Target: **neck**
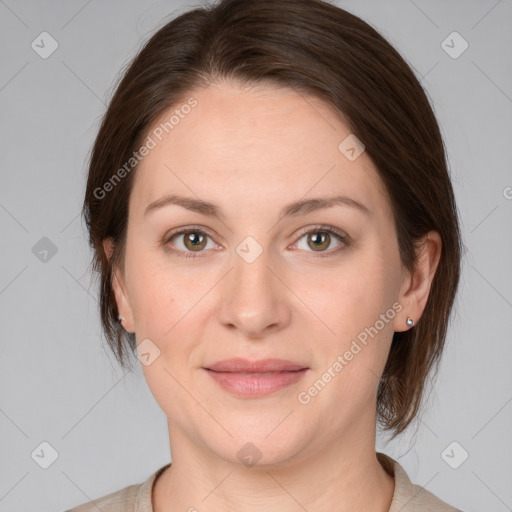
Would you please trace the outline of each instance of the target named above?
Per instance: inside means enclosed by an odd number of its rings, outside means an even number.
[[[280,512],[293,510],[351,512],[358,510],[366,512],[388,512],[394,492],[394,478],[388,474],[378,461],[375,449],[375,427],[372,440],[370,431],[364,436],[360,429],[354,429],[354,435],[340,435],[336,445],[321,445],[321,441],[313,440],[314,450],[305,455],[295,457],[279,464],[247,467],[239,462],[224,459],[193,442],[182,430],[175,427],[170,429],[172,465],[164,471],[156,481],[153,492],[153,512],[172,512],[178,510],[209,512],[217,511],[230,512],[250,512],[263,509],[267,512]]]

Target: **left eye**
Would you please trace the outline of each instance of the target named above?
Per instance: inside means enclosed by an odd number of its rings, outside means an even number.
[[[318,228],[318,227],[309,230],[302,234],[296,245],[300,250],[305,248],[300,246],[300,241],[305,238],[306,240],[307,247],[313,250],[313,252],[327,252],[326,250],[331,244],[333,238],[341,242],[335,250],[329,252],[329,254],[336,252],[346,245],[349,245],[348,237],[340,232],[336,231],[331,228]]]

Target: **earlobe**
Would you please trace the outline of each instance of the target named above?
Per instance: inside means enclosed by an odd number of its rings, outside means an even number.
[[[426,305],[430,290],[440,259],[442,247],[442,243],[439,233],[435,231],[431,231],[426,234],[421,243],[417,254],[417,258],[414,270],[412,274],[407,276],[406,283],[407,288],[401,292],[398,300],[401,304],[405,304],[402,315],[398,315],[395,319],[395,331],[404,331],[408,329],[418,322],[423,312]]]
[[[121,323],[125,330],[132,333],[134,332],[133,325],[133,317],[123,277],[119,269],[114,269],[112,284],[114,291],[119,317],[122,318]]]
[[[112,286],[120,319],[122,318],[121,325],[129,332],[134,332],[133,325],[133,317],[127,294],[124,278],[121,272],[118,268],[112,268]],[[110,238],[108,238],[103,241],[103,247],[107,258],[110,262],[114,249],[114,241]]]

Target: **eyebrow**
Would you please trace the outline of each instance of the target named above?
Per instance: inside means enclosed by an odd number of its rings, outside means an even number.
[[[325,198],[314,198],[298,201],[285,206],[280,212],[279,219],[288,216],[295,217],[323,209],[332,207],[338,205],[351,207],[367,215],[372,215],[371,211],[367,206],[360,202],[347,196],[341,195]],[[177,205],[197,213],[221,219],[225,219],[222,209],[214,203],[203,200],[173,194],[161,198],[149,204],[145,209],[144,218],[150,213],[169,205]]]

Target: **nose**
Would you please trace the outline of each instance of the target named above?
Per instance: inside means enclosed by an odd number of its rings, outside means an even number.
[[[291,318],[291,312],[289,300],[291,293],[283,283],[284,279],[273,266],[265,250],[257,259],[249,263],[235,252],[233,256],[233,268],[222,281],[222,287],[220,291],[220,303],[218,309],[218,318],[222,324],[231,329],[239,329],[246,337],[255,338],[262,338],[270,332],[276,332],[289,325]]]

